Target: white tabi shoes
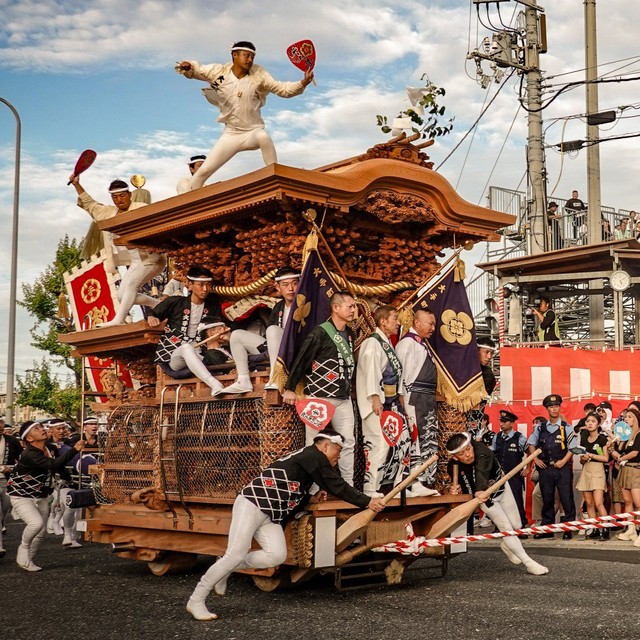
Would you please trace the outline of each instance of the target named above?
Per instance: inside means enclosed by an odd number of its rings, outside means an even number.
[[[210,387],[211,391],[211,396],[214,397],[224,392],[224,385],[218,381],[213,375],[209,380],[205,380],[205,383]]]
[[[62,544],[63,548],[68,549],[76,548],[80,548],[83,546],[75,539],[73,539],[69,536],[65,535]]]
[[[415,482],[407,489],[406,493],[407,497],[419,497],[438,496],[441,494],[436,490],[425,487],[421,482]]]
[[[504,540],[500,542],[500,548],[505,555],[512,564],[518,565],[523,562],[509,549]]]
[[[239,394],[251,392],[253,391],[253,387],[249,378],[240,377],[234,383],[227,387],[223,389],[221,393],[228,394]]]
[[[269,381],[264,387],[265,390],[278,390],[278,386],[273,382]]]
[[[362,492],[367,496],[371,498],[380,498],[384,497],[384,494],[380,492],[376,491],[368,490],[366,490]]]
[[[532,575],[544,575],[549,573],[549,569],[546,567],[529,558],[529,560],[525,562],[525,566],[528,573]]]
[[[214,620],[218,618],[217,614],[210,612],[207,608],[205,603],[197,601],[192,598],[187,601],[186,610],[192,615],[194,619],[201,621],[209,621]]]
[[[31,572],[35,572],[40,571],[43,569],[35,564],[31,561],[29,550],[21,544],[18,549],[17,553],[16,562],[20,568],[26,571]]]

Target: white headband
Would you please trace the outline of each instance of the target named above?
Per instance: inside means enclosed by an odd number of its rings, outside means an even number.
[[[33,424],[28,427],[24,433],[20,436],[22,440],[26,441],[27,436],[33,428],[37,426],[41,426],[39,423],[35,422]]]
[[[451,456],[458,453],[468,446],[471,442],[471,436],[469,433],[465,433],[464,436],[464,442],[458,447],[454,450],[448,450],[448,452]]]
[[[192,277],[187,276],[187,280],[191,281],[192,282],[212,282],[214,278],[206,276]]]
[[[314,438],[319,439],[326,439],[333,443],[338,445],[343,446],[344,442],[343,438],[339,435],[329,435],[320,433]]]
[[[300,278],[301,274],[297,273],[295,274],[288,274],[276,277],[273,279],[277,282],[288,279],[295,279]]]
[[[48,422],[46,426],[50,427],[54,427],[63,426],[69,427],[68,423],[62,420],[55,420],[55,421]]]
[[[110,194],[114,194],[126,192],[129,192],[129,188],[127,187],[123,187],[125,188],[118,188],[110,189],[109,192]]]
[[[255,50],[247,47],[232,47],[230,50],[231,52],[236,51],[247,51],[255,54],[256,52]]]

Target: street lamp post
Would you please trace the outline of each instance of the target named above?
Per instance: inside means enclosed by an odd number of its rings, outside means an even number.
[[[13,418],[15,363],[15,339],[16,317],[17,261],[19,214],[20,153],[21,137],[21,121],[18,113],[14,106],[4,98],[0,97],[0,101],[10,109],[15,117],[16,123],[15,162],[14,184],[12,237],[10,286],[9,317],[7,370],[6,387],[6,421],[14,427]]]

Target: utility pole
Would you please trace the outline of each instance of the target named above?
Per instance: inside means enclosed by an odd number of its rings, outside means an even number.
[[[528,208],[528,254],[533,255],[543,253],[547,247],[546,200],[546,176],[541,104],[541,87],[542,77],[539,62],[539,54],[547,50],[544,45],[546,38],[543,13],[544,9],[537,4],[537,0],[514,0],[524,6],[524,25],[517,29],[509,28],[495,32],[490,42],[486,37],[481,51],[477,49],[469,53],[468,57],[475,60],[480,86],[487,88],[492,78],[484,74],[481,61],[489,60],[494,73],[493,78],[497,82],[505,75],[501,68],[508,67],[518,69],[526,78],[526,106],[528,114],[527,162],[529,181]],[[495,4],[505,0],[472,0],[475,5]]]
[[[6,395],[6,422],[15,428],[14,417],[15,355],[16,312],[17,302],[16,294],[17,282],[17,265],[19,222],[20,161],[21,153],[21,120],[18,112],[14,106],[4,98],[0,97],[0,102],[6,105],[14,115],[16,122],[15,161],[14,174],[13,214],[12,223],[12,244],[10,276],[9,317],[7,360]]]
[[[588,204],[587,220],[588,228],[588,241],[590,245],[602,242],[600,173],[599,132],[598,125],[587,125],[587,170]],[[585,60],[586,98],[587,116],[598,113],[598,85],[592,81],[597,78],[597,42],[596,19],[596,0],[584,0],[585,42]],[[589,300],[590,337],[594,340],[604,340],[604,299],[602,295],[590,295]],[[602,280],[591,280],[590,289],[602,289]]]
[[[529,254],[534,255],[544,253],[546,246],[547,225],[546,220],[546,178],[541,105],[541,74],[539,66],[539,48],[538,9],[536,0],[530,0],[525,11],[526,36],[525,41],[525,59],[528,118],[527,163],[529,175],[530,192],[529,205]]]

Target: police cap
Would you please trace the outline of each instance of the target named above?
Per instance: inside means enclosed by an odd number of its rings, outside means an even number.
[[[560,406],[562,403],[562,397],[556,394],[550,394],[544,398],[542,405],[546,408],[553,406]]]

